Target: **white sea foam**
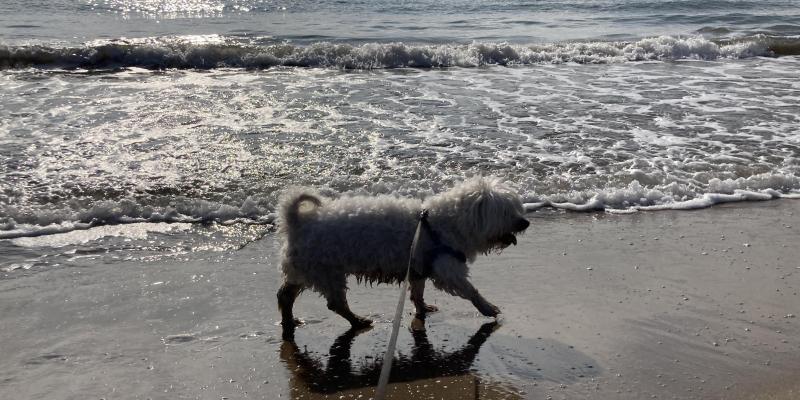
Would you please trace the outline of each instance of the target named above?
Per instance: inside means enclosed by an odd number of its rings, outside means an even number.
[[[94,235],[108,236],[134,234],[142,229],[154,229],[160,225],[145,224],[140,226],[140,230],[129,231],[128,228],[113,228],[94,230],[97,226],[139,223],[190,223],[213,221],[226,224],[237,223],[262,224],[271,224],[275,218],[275,213],[259,207],[252,198],[247,198],[238,206],[197,199],[177,198],[168,206],[162,207],[151,204],[141,204],[132,199],[112,200],[104,200],[95,202],[84,209],[74,210],[69,208],[41,210],[20,209],[9,207],[2,209],[6,221],[0,231],[0,239],[8,239],[49,235],[64,234],[69,232],[91,230],[91,232],[73,236],[64,236],[64,241],[79,240],[83,237],[89,237],[94,240]],[[40,243],[35,241],[23,243]]]
[[[96,226],[84,229],[80,229],[74,223],[72,226],[75,230],[46,235],[27,237],[21,237],[11,240],[15,245],[25,247],[62,247],[70,245],[85,243],[106,237],[123,237],[133,239],[144,239],[151,233],[166,233],[189,229],[192,224],[184,223],[160,223],[144,222],[119,225],[104,225]],[[70,225],[66,223],[61,225],[63,228]]]
[[[721,180],[714,178],[708,184],[707,193],[694,193],[692,189],[675,183],[658,187],[643,186],[637,179],[624,188],[578,192],[539,196],[529,195],[525,205],[526,212],[545,207],[551,207],[575,211],[604,211],[614,213],[627,213],[639,211],[676,210],[685,210],[705,208],[722,203],[748,201],[762,201],[776,199],[800,199],[800,181],[797,177],[777,174],[764,174],[747,178]]]
[[[258,72],[235,70],[68,74],[33,71],[0,71],[6,96],[0,109],[0,150],[4,175],[0,182],[0,238],[32,237],[132,223],[271,224],[274,220],[275,199],[281,189],[294,184],[314,186],[328,193],[388,194],[422,197],[442,190],[471,174],[498,175],[517,184],[530,209],[554,207],[579,211],[633,212],[644,210],[705,207],[719,202],[795,197],[800,189],[796,120],[798,109],[797,56],[708,63],[631,63],[597,67],[581,65],[542,65],[536,68],[463,68],[446,70],[344,72],[322,68],[276,69]],[[625,46],[637,46],[645,50],[631,52],[669,58],[717,49],[700,40],[658,38],[610,49],[607,43],[572,43],[583,53],[621,55]],[[474,44],[473,61],[519,57],[520,47]],[[208,38],[185,46],[221,46],[224,38]],[[359,47],[372,51],[396,49],[386,45],[370,44]],[[345,58],[356,47],[343,45]]]
[[[205,201],[194,202],[195,207],[189,207],[185,204],[178,208],[172,207],[157,211],[147,206],[134,207],[118,205],[131,202],[126,200],[120,202],[102,201],[85,211],[70,213],[66,211],[59,213],[43,212],[40,219],[23,224],[7,223],[4,230],[0,231],[0,239],[14,239],[14,243],[21,246],[45,246],[56,247],[94,240],[106,236],[119,236],[140,237],[148,232],[157,232],[188,228],[188,223],[206,221],[213,221],[224,224],[242,223],[267,225],[275,223],[276,213],[268,210],[254,210],[252,202],[248,201],[237,207]],[[676,183],[655,187],[642,185],[638,180],[634,180],[625,187],[600,190],[545,194],[529,193],[522,195],[525,200],[524,209],[529,212],[546,207],[582,212],[591,211],[603,211],[613,213],[627,213],[639,211],[684,210],[703,208],[726,202],[759,201],[778,199],[800,199],[800,180],[794,176],[774,174],[765,174],[748,178],[719,180],[713,178],[707,185],[708,192],[698,193],[692,189]],[[122,226],[102,226],[106,224],[136,224],[132,227]],[[54,215],[59,215],[68,220],[53,222]],[[164,223],[179,223],[174,228]]]
[[[526,45],[503,43],[440,44],[368,43],[358,45],[323,42],[306,45],[296,45],[285,43],[266,45],[243,44],[214,35],[207,37],[178,37],[95,41],[80,47],[54,47],[43,45],[19,46],[0,45],[0,68],[44,67],[49,68],[118,68],[122,67],[202,69],[227,67],[234,68],[267,68],[277,66],[288,66],[360,69],[391,68],[472,67],[487,65],[518,65],[564,63],[599,64],[638,61],[663,61],[688,59],[709,60],[781,55],[798,46],[785,45],[786,38],[774,38],[761,35],[726,43],[717,43],[701,37],[683,37],[661,36],[630,42],[572,42]]]
[[[33,263],[13,263],[9,265],[1,268],[0,267],[0,272],[10,272],[19,269],[27,270],[31,269],[34,265]]]

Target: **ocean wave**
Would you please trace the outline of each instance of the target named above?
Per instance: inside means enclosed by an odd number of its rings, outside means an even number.
[[[8,206],[2,209],[0,223],[0,239],[10,239],[22,237],[33,237],[89,229],[97,226],[149,222],[184,223],[198,223],[215,222],[223,224],[243,223],[268,225],[274,222],[276,214],[259,206],[255,199],[249,197],[237,206],[205,200],[180,197],[170,201],[170,205],[164,207],[148,204],[143,204],[134,199],[108,200],[97,201],[84,209],[76,210],[71,208],[38,210]]]
[[[750,201],[761,201],[777,199],[800,199],[800,179],[793,175],[773,174],[763,174],[744,178],[722,180],[715,178],[709,181],[705,192],[697,192],[692,188],[674,182],[656,187],[643,185],[637,180],[633,180],[627,187],[566,193],[539,197],[533,196],[526,199],[525,208],[528,212],[541,208],[550,207],[574,211],[603,211],[611,213],[631,213],[639,211],[678,210],[690,210],[706,208],[722,203]]]
[[[545,194],[523,192],[524,206],[528,212],[547,207],[583,212],[600,211],[611,213],[632,213],[640,211],[683,210],[706,208],[720,203],[780,199],[800,199],[800,178],[793,175],[777,174],[762,174],[740,179],[711,179],[704,192],[675,182],[658,186],[643,185],[636,179],[624,187]],[[0,213],[3,217],[0,223],[0,239],[10,239],[41,236],[89,229],[99,226],[148,222],[167,223],[201,223],[274,225],[277,217],[273,207],[262,207],[257,199],[249,198],[237,206],[203,200],[181,198],[162,208],[136,203],[130,199],[99,201],[83,210],[18,211],[7,207]],[[359,190],[349,194],[363,192]]]
[[[502,43],[488,43],[419,45],[400,43],[380,43],[350,44],[322,42],[305,46],[283,43],[260,45],[240,43],[232,39],[213,37],[217,40],[198,40],[194,37],[177,37],[134,39],[121,39],[91,43],[78,47],[59,47],[44,45],[0,45],[0,68],[7,69],[31,68],[106,69],[135,67],[153,69],[269,68],[279,66],[352,69],[468,67],[491,65],[521,65],[571,63],[596,64],[647,61],[736,59],[763,56],[800,55],[800,38],[758,35],[734,40],[714,41],[699,37],[681,37],[663,36],[643,39],[632,42],[573,42],[525,45]]]

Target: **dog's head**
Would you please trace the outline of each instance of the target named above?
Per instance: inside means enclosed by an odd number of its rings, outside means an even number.
[[[501,250],[517,242],[516,235],[523,232],[531,224],[524,217],[524,210],[520,196],[511,188],[495,178],[473,178],[455,187],[449,191],[441,195],[443,199],[452,204],[457,227],[463,237],[468,238],[470,250],[479,253],[486,253],[496,250]]]

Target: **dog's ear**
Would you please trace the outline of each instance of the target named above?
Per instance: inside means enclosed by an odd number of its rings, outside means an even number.
[[[486,195],[482,192],[481,192],[476,195],[474,206],[476,209],[480,209],[484,204],[485,203]]]
[[[488,200],[489,202],[488,194],[484,191],[480,191],[476,196],[476,197],[471,208],[472,216],[475,226],[475,232],[483,232],[487,228],[487,224]]]

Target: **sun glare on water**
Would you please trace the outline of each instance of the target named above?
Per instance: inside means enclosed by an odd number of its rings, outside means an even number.
[[[125,15],[138,15],[152,17],[178,17],[191,16],[191,17],[220,15],[224,12],[248,12],[255,8],[264,9],[268,8],[271,2],[266,0],[235,0],[231,1],[215,0],[88,0],[89,4],[93,9],[108,10]]]

